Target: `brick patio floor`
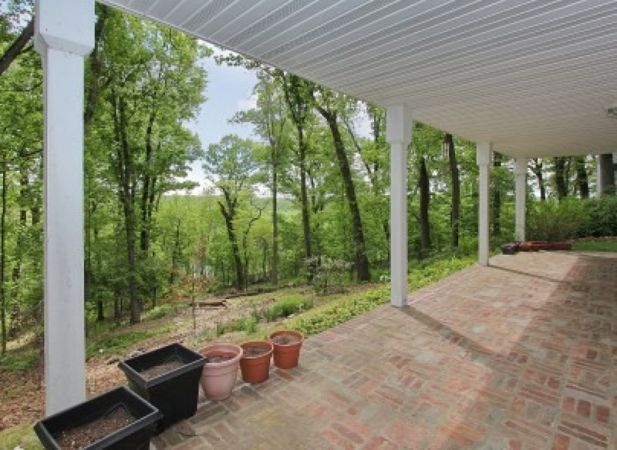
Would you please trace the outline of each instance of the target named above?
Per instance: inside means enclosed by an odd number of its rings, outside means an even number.
[[[474,266],[411,295],[409,308],[401,309],[384,306],[306,341],[299,368],[289,371],[273,370],[269,381],[259,386],[239,385],[230,399],[219,403],[201,402],[196,416],[164,433],[154,441],[157,448],[189,449],[204,448],[256,449],[387,448],[431,449],[617,449],[617,254],[582,254],[559,252],[494,257],[490,268]]]

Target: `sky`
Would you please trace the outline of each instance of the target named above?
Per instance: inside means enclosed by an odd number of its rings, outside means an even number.
[[[224,136],[228,134],[236,134],[243,138],[254,137],[251,125],[232,124],[228,121],[239,111],[249,109],[255,106],[255,98],[252,93],[257,80],[254,72],[238,67],[231,67],[224,65],[217,65],[212,56],[202,62],[207,72],[206,101],[201,105],[201,109],[196,119],[188,124],[189,128],[199,135],[204,151],[210,144],[218,142]],[[200,184],[200,188],[193,189],[193,193],[198,194],[208,185],[201,161],[196,161],[192,166],[187,178]],[[215,50],[215,54],[220,53],[219,49]]]

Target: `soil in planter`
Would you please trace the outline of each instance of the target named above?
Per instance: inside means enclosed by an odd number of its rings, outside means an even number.
[[[81,449],[126,426],[135,421],[135,418],[123,407],[118,407],[101,418],[78,427],[73,428],[62,432],[55,437],[57,442],[61,449]]]
[[[207,363],[219,363],[227,361],[232,359],[238,355],[231,353],[214,353],[216,354],[206,355],[207,359]]]
[[[179,358],[173,358],[163,363],[146,369],[140,372],[140,375],[146,380],[150,380],[180,367],[184,366],[186,364]]]
[[[258,347],[249,347],[244,349],[244,356],[247,357],[256,357],[264,354],[268,352],[270,348]]]
[[[297,336],[293,335],[281,334],[283,335],[278,335],[272,338],[271,340],[274,344],[281,345],[287,345],[294,344],[298,342],[300,342],[301,339]]]

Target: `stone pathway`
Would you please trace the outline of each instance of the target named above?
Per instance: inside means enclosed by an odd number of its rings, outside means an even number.
[[[159,436],[154,443],[158,449],[320,449],[324,448],[365,449],[543,449],[552,450],[617,449],[617,254],[538,253],[494,257],[490,268],[474,266],[411,295],[409,307],[402,309],[384,306],[307,340],[299,368],[287,371],[272,369],[270,381],[258,386],[240,385],[229,400],[219,403],[201,402],[196,416]]]

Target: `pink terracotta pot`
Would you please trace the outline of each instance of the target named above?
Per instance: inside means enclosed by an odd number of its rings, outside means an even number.
[[[205,396],[210,400],[218,401],[226,399],[230,396],[236,381],[239,366],[239,362],[243,355],[243,351],[241,347],[237,345],[228,343],[215,343],[204,347],[199,353],[207,358],[206,364],[204,365],[200,382]]]

